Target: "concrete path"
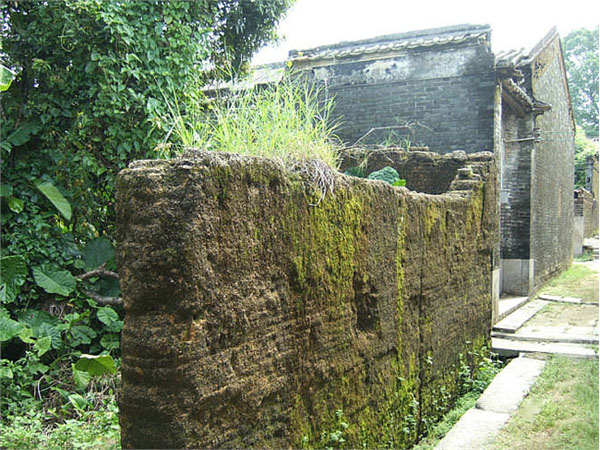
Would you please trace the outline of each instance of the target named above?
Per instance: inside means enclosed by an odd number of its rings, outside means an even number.
[[[553,296],[542,294],[538,298],[525,304],[494,325],[492,331],[492,351],[506,357],[515,357],[523,353],[560,354],[565,356],[591,358],[597,357],[599,315],[598,308],[598,303],[586,301],[577,298]]]
[[[519,308],[529,301],[529,297],[525,296],[503,296],[498,300],[498,316],[497,320],[500,321]]]

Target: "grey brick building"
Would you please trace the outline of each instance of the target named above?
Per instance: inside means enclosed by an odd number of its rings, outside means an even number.
[[[494,293],[527,294],[553,274],[568,267],[572,259],[574,122],[559,36],[554,28],[529,52],[517,51],[494,55],[490,47],[491,29],[486,25],[461,25],[378,37],[289,53],[294,68],[326,87],[327,94],[335,96],[335,118],[341,123],[337,134],[348,145],[368,146],[385,143],[401,146],[426,146],[433,152],[444,153],[460,150],[471,153],[487,150],[495,152],[500,170],[499,205],[501,216],[501,240],[495,260],[490,263],[495,275]]]

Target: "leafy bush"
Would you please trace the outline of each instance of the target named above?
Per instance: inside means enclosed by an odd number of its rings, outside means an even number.
[[[377,180],[385,182],[394,186],[406,186],[406,180],[400,178],[398,173],[394,168],[387,166],[380,170],[372,172],[366,178],[372,180]],[[366,159],[364,159],[361,165],[347,169],[344,173],[346,175],[353,176],[361,178],[365,178],[365,173]]]
[[[598,149],[596,144],[592,140],[587,138],[584,131],[581,127],[577,127],[575,138],[574,182],[575,188],[585,188],[587,184],[586,179],[587,165],[588,167],[587,158],[598,153]]]
[[[24,429],[14,417],[37,410],[44,422],[54,410],[59,423],[81,419],[80,411],[100,378],[118,371],[122,311],[113,248],[114,220],[114,185],[116,174],[132,160],[159,157],[156,146],[169,130],[161,120],[169,111],[162,99],[162,91],[175,92],[178,98],[196,100],[199,94],[198,86],[216,73],[214,65],[229,62],[234,69],[242,68],[255,49],[272,38],[277,21],[290,4],[289,0],[225,0],[189,1],[135,0],[123,2],[103,0],[1,2],[0,90],[3,98],[0,113],[1,202],[0,379],[2,422],[12,421],[13,429]],[[56,444],[31,445],[35,447],[61,448]],[[97,401],[85,410],[102,407]]]
[[[400,178],[398,172],[393,168],[388,166],[378,171],[372,172],[367,178],[367,179],[383,181],[394,186],[404,186],[406,181]]]
[[[96,409],[92,407],[91,397],[85,397],[76,398],[65,404],[75,413],[74,417],[53,425],[48,418],[58,414],[55,410],[49,414],[45,414],[40,411],[29,411],[27,415],[19,416],[9,416],[5,418],[6,423],[0,422],[0,447],[27,450],[45,449],[50,450],[65,450],[78,449],[111,450],[120,448],[120,429],[118,419],[118,410],[112,394],[101,401],[101,406]]]

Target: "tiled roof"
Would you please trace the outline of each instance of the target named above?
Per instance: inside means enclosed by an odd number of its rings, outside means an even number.
[[[495,62],[496,68],[500,69],[507,68],[516,68],[522,65],[527,63],[529,60],[529,56],[525,49],[521,48],[522,49],[516,50],[501,51],[495,54]]]
[[[538,55],[558,33],[555,26],[529,51],[526,51],[525,49],[502,51],[495,54],[495,64],[497,69],[518,69],[518,68],[531,63]]]
[[[503,86],[513,97],[516,100],[523,106],[529,109],[533,109],[534,105],[533,99],[520,87],[511,79],[503,80]]]
[[[387,35],[365,40],[339,43],[334,45],[304,50],[292,50],[289,55],[290,59],[296,62],[313,60],[352,57],[399,50],[438,46],[450,44],[456,44],[479,39],[489,40],[491,29],[488,25],[461,25],[448,27],[391,35]]]

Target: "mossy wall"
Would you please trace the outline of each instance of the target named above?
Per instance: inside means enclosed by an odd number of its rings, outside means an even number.
[[[181,160],[136,162],[118,178],[118,260],[126,312],[122,341],[122,388],[120,402],[123,448],[207,448],[388,447],[403,448],[413,444],[426,425],[448,409],[456,395],[460,355],[489,344],[491,323],[491,262],[497,227],[492,154],[475,154],[464,160],[475,172],[457,177],[443,196],[417,193],[378,182],[335,174],[335,191],[314,207],[320,195],[305,179],[270,160],[190,150]]]
[[[432,194],[441,194],[447,192],[452,182],[458,173],[458,169],[464,167],[468,159],[467,154],[463,151],[456,151],[442,155],[427,151],[421,148],[412,148],[408,151],[388,148],[384,149],[347,149],[342,152],[341,165],[342,172],[352,167],[361,166],[366,174],[380,170],[387,166],[395,167],[401,178],[405,179],[407,188],[414,191]]]

